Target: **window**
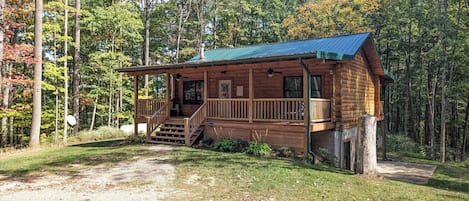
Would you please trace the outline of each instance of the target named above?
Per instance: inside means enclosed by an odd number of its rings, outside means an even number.
[[[288,77],[284,77],[284,98],[302,98],[303,96],[303,77],[301,76],[286,76]],[[322,96],[322,80],[320,75],[314,75],[312,76],[311,77],[311,98],[321,98]]]
[[[312,75],[311,78],[311,98],[321,98],[322,96],[321,90],[322,88],[321,76],[317,75]]]
[[[203,101],[203,80],[194,80],[192,81],[184,81],[183,84],[183,94],[184,92],[183,99],[183,103],[186,104],[201,104]]]
[[[289,77],[284,77],[284,97],[287,98],[302,98],[303,96],[303,83],[302,76],[287,76]]]

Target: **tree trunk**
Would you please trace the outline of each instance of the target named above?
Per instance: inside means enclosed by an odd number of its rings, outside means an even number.
[[[92,116],[90,128],[89,130],[92,131],[94,127],[95,120],[97,108],[98,95],[95,99],[94,104]]]
[[[461,161],[463,161],[465,160],[465,156],[467,140],[468,125],[469,117],[469,96],[468,94],[467,99],[466,105],[465,118],[464,129],[462,134],[463,136],[461,150]]]
[[[34,44],[34,56],[35,60],[34,73],[33,100],[33,105],[32,122],[30,135],[30,141],[29,143],[30,147],[35,148],[39,147],[39,140],[41,120],[41,102],[42,102],[41,98],[42,68],[42,24],[43,4],[43,0],[35,0],[35,9]]]
[[[376,154],[376,125],[377,127],[376,117],[365,114],[365,115],[359,117],[359,123],[357,131],[357,135],[355,145],[355,150],[356,154],[355,161],[356,159],[354,171],[357,174],[372,174],[376,173],[377,161]]]
[[[188,18],[189,18],[191,9],[192,1],[193,0],[190,0],[186,3],[188,3],[188,6],[186,18],[184,18],[184,6],[182,3],[179,5],[178,28],[177,32],[176,49],[176,53],[175,60],[177,64],[179,60],[180,44],[182,32],[183,27]]]
[[[74,49],[73,66],[72,81],[73,101],[72,99],[73,105],[73,116],[74,116],[76,120],[76,124],[73,131],[73,135],[77,135],[77,134],[79,130],[79,121],[80,123],[79,112],[80,105],[79,98],[80,98],[79,91],[79,82],[80,84],[79,77],[79,67],[81,62],[80,53],[80,14],[79,16],[80,8],[80,0],[75,0],[76,2],[75,8],[77,12],[75,16],[75,25],[74,35],[75,45]]]
[[[63,143],[66,144],[67,142],[67,133],[68,125],[67,121],[68,111],[68,64],[67,60],[68,52],[68,42],[67,38],[68,34],[68,9],[65,8],[64,30],[64,58],[65,56],[64,63],[64,78],[65,76],[64,83],[64,122],[63,139]],[[66,1],[64,2],[65,6],[68,6],[68,0],[64,0]]]
[[[10,146],[13,147],[14,147],[13,143],[14,133],[14,117],[10,117],[9,125],[10,129],[9,127],[10,133],[9,131],[10,135]]]
[[[5,5],[5,0],[0,0],[0,66],[4,66],[3,57],[3,50],[4,42],[3,44],[4,38],[4,15],[3,13]],[[1,68],[0,71],[0,94],[2,94],[3,89],[3,68]],[[6,122],[4,123],[2,118],[2,127],[0,130],[3,131],[0,133],[3,133],[4,128],[3,127],[6,126]],[[0,141],[0,147],[3,147],[3,139],[1,143]],[[7,108],[7,104],[3,103],[3,107]],[[5,84],[5,88],[9,88],[7,86],[9,85]],[[4,92],[7,93],[9,92]]]
[[[406,80],[407,84],[406,88],[407,96],[407,101],[405,113],[405,117],[409,121],[404,124],[404,132],[406,136],[410,137],[415,141],[413,142],[417,142],[416,136],[415,129],[412,129],[415,127],[414,120],[413,104],[412,97],[412,82],[410,64],[411,66],[411,42],[412,28],[411,23],[409,23],[407,41],[407,52],[405,53],[406,57],[405,59],[406,67]]]
[[[441,54],[442,61],[441,84],[441,116],[440,123],[441,127],[440,134],[440,162],[444,163],[446,159],[446,101],[447,103],[446,96],[446,76],[447,58],[446,51],[447,43],[446,45],[447,17],[447,0],[443,0],[443,11],[441,11],[441,0],[438,1],[439,6],[440,16],[441,16],[440,23],[442,23],[441,37],[442,43],[442,56]]]
[[[143,59],[144,59],[143,63],[146,67],[147,66],[149,65],[149,61],[150,41],[150,23],[152,0],[145,0],[145,22],[144,33],[145,31],[144,38],[144,54]],[[149,75],[145,75],[145,81],[144,85],[145,91],[145,96],[148,96],[149,92],[148,88],[149,80]]]
[[[58,133],[59,127],[58,129],[59,119],[59,95],[58,97],[59,92],[58,88],[56,88],[55,101],[55,138],[54,140],[56,145],[58,142]]]
[[[0,0],[0,66],[4,66],[3,58],[4,40],[4,14],[5,0]],[[3,68],[1,68],[0,71],[0,95],[2,92],[3,82]]]
[[[429,139],[429,143],[431,150],[431,157],[434,158],[435,156],[435,147],[434,149],[435,143],[435,107],[436,85],[437,79],[436,79],[432,76],[433,72],[431,64],[429,62],[428,66],[427,83],[427,92],[428,118],[426,122],[427,126]]]
[[[7,117],[6,115],[2,117],[1,124],[1,134],[3,137],[1,138],[0,147],[5,147],[7,143],[8,129],[8,115]],[[3,98],[2,96],[3,107],[6,109],[8,109],[10,104],[9,100],[10,98],[11,84],[9,83],[5,83],[5,86],[3,90]],[[6,74],[7,79],[11,79],[12,72],[11,68],[12,67],[7,64],[5,66],[5,71],[10,71]]]

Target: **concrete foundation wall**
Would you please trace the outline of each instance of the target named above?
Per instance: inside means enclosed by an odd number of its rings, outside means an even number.
[[[343,146],[344,142],[350,141],[350,157],[351,167],[353,171],[353,169],[355,158],[355,148],[357,129],[356,127],[352,128],[348,128],[343,130],[342,132],[338,131],[332,131],[318,132],[312,133],[312,148],[315,153],[319,153],[318,152],[320,148],[326,149],[328,152],[333,153],[337,158],[337,162],[335,166],[345,168],[344,155],[344,148]]]

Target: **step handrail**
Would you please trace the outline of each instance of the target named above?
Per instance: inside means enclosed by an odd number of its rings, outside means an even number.
[[[151,117],[147,119],[147,135],[146,133],[147,140],[150,140],[151,133],[155,131],[168,117],[167,111],[166,109],[168,105],[169,104],[164,104],[156,111],[155,112]]]
[[[206,103],[204,103],[194,112],[192,116],[188,118],[184,118],[185,138],[186,145],[190,146],[192,143],[190,140],[192,135],[193,135],[206,119]]]

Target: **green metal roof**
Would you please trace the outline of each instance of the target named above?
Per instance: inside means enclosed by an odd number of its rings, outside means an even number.
[[[208,50],[204,52],[205,59],[201,60],[199,54],[188,61],[189,62],[206,62],[211,61],[234,60],[281,56],[294,55],[302,55],[308,53],[315,53],[317,58],[321,59],[342,60],[352,60],[356,53],[362,46],[371,33],[359,33],[357,34],[346,35],[331,37],[306,40],[292,41],[277,43],[257,45],[235,48],[228,48]]]
[[[395,76],[381,65],[378,54],[374,45],[371,33],[360,33],[323,38],[304,40],[291,41],[276,43],[256,45],[236,48],[226,48],[207,50],[204,54],[205,58],[201,60],[199,55],[196,56],[184,63],[158,65],[150,66],[136,66],[128,68],[122,68],[117,70],[120,72],[141,72],[153,70],[186,68],[190,68],[204,66],[210,66],[258,62],[265,62],[283,60],[287,59],[312,58],[334,60],[352,60],[359,50],[363,47],[366,55],[374,72],[383,78],[391,81],[396,80]]]

